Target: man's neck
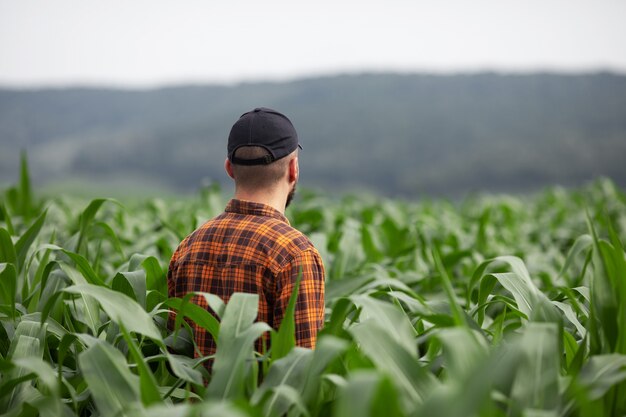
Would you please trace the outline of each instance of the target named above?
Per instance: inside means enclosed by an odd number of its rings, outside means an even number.
[[[254,202],[268,205],[274,208],[284,215],[285,210],[286,196],[283,196],[281,193],[265,191],[261,192],[257,191],[251,191],[239,189],[236,189],[234,196],[235,199],[250,201]]]

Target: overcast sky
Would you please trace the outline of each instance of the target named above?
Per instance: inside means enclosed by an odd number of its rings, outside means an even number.
[[[0,0],[0,84],[14,86],[89,84],[139,86],[193,82],[233,83],[242,81],[288,79],[341,72],[384,71],[472,72],[485,69],[508,72],[545,70],[576,72],[603,69],[626,73],[626,0],[620,0],[429,0],[306,0],[270,0],[256,1],[226,0],[144,0]]]

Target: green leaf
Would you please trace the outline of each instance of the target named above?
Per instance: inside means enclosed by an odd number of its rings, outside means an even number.
[[[1,200],[0,203],[0,220],[4,220],[6,227],[6,228],[10,235],[11,235],[15,234],[13,225],[11,219],[11,217],[5,205]]]
[[[476,269],[471,278],[469,287],[470,291],[474,288],[477,283],[481,280],[487,268],[494,265],[503,264],[508,265],[511,269],[520,279],[527,288],[534,288],[534,284],[533,284],[527,269],[522,260],[514,256],[499,256],[482,262]]]
[[[536,287],[527,281],[523,280],[517,273],[495,273],[491,275],[506,289],[513,295],[518,309],[522,312],[529,318],[531,318],[533,306],[535,303]]]
[[[352,219],[347,219],[345,223],[342,227],[338,243],[338,250],[335,256],[335,259],[328,272],[328,275],[331,280],[336,279],[342,279],[347,274],[354,270],[365,261],[365,255],[361,243],[360,224]]]
[[[98,341],[78,356],[78,361],[82,374],[97,408],[101,415],[113,416],[119,415],[127,410],[141,408],[141,398],[139,390],[140,384],[139,378],[131,373],[125,358],[122,353],[103,341]]]
[[[569,322],[573,324],[581,337],[582,338],[586,337],[587,332],[583,325],[579,321],[572,307],[568,304],[556,301],[552,301],[553,304],[562,311]]]
[[[174,405],[164,404],[155,405],[148,408],[125,413],[130,417],[224,417],[246,417],[257,416],[251,412],[245,412],[230,402],[203,401],[195,404],[185,403],[179,403]]]
[[[146,296],[147,292],[146,283],[146,273],[142,269],[137,271],[127,272],[120,272],[119,274],[123,275],[131,286],[134,294],[134,297],[138,303],[142,308],[146,309]]]
[[[126,329],[122,322],[119,326],[126,341],[139,373],[140,383],[140,391],[143,404],[146,406],[160,402],[161,398],[155,378],[138,347],[134,339]]]
[[[0,263],[9,263],[15,265],[17,268],[17,256],[14,244],[8,231],[3,228],[0,228]]]
[[[88,325],[94,335],[96,335],[101,324],[99,313],[98,304],[94,297],[83,294],[79,300],[73,300],[70,311],[74,313],[75,319]],[[84,276],[68,264],[61,263],[60,267],[75,285],[88,285]],[[41,313],[46,317],[52,307],[56,297],[53,293]],[[60,290],[64,290],[66,288],[60,288],[56,287]],[[56,294],[62,294],[61,291]]]
[[[348,330],[359,344],[362,351],[374,364],[380,371],[385,372],[390,376],[398,388],[403,394],[403,399],[406,407],[414,407],[422,402],[436,384],[434,377],[428,372],[420,367],[416,359],[414,350],[407,350],[389,335],[388,329],[384,328],[377,322],[373,320],[368,320],[352,327]]]
[[[141,270],[129,272],[120,272],[113,278],[113,288],[127,295],[137,301],[145,310],[146,304],[146,295],[147,291],[146,286],[146,276],[145,271]]]
[[[88,261],[83,256],[73,252],[62,249],[60,250],[69,257],[75,263],[76,267],[84,277],[88,283],[100,286],[104,286],[105,285],[101,278],[97,275]]]
[[[263,400],[264,408],[268,414],[279,416],[285,414],[291,404],[283,399],[277,394],[271,394],[266,398],[267,394],[271,392],[278,387],[283,386],[289,386],[294,389],[300,395],[304,389],[306,370],[310,365],[313,354],[311,350],[298,347],[289,352],[286,356],[273,362],[268,374],[259,388],[254,394],[251,399],[252,404],[257,405]],[[266,410],[274,410],[271,413]]]
[[[32,379],[31,372],[26,368],[18,367],[11,370],[5,375],[4,374],[0,385],[0,410],[8,410],[19,405],[23,400],[29,387],[22,382]],[[12,361],[28,358],[41,358],[41,354],[43,347],[40,343],[41,339],[24,334],[16,334],[11,345],[11,354],[9,355]]]
[[[220,325],[217,319],[207,310],[191,302],[190,299],[195,296],[205,296],[205,293],[190,292],[186,294],[183,299],[175,298],[171,298],[165,301],[162,305],[173,309],[176,311],[176,320],[175,327],[176,331],[179,328],[183,318],[186,317],[190,319],[199,326],[206,331],[217,341],[219,337],[219,329]]]
[[[15,311],[16,313],[15,305],[17,286],[17,273],[14,264],[8,263],[0,263],[0,305],[4,304],[9,306],[11,313],[11,318],[15,318]]]
[[[441,329],[436,336],[442,343],[444,351],[444,360],[448,378],[455,380],[465,380],[472,374],[476,363],[484,362],[489,353],[488,346],[484,337],[475,331],[464,327],[457,327],[455,328]]]
[[[310,414],[306,408],[298,391],[288,385],[281,385],[274,387],[271,391],[273,401],[269,401],[267,406],[264,410],[264,415],[268,417],[280,417],[285,415],[292,410],[299,415],[306,417],[310,417]]]
[[[199,370],[195,369],[198,365],[198,360],[184,356],[171,354],[167,353],[166,356],[174,374],[185,381],[198,385],[202,385],[203,381],[202,378],[202,374]]]
[[[481,344],[468,329],[461,328],[445,329],[448,335],[443,337],[446,375],[445,383],[437,385],[413,415],[459,417],[474,415],[499,415],[506,410],[505,406],[497,408],[492,405],[492,398],[499,393],[505,393],[509,390],[521,357],[521,350],[518,343],[498,346],[487,354],[480,346]],[[459,346],[455,343],[467,343],[471,345],[469,354],[462,353],[460,359],[453,356],[463,349],[463,345]],[[494,408],[490,414],[490,408]],[[447,372],[450,367],[451,373]]]
[[[440,275],[442,284],[450,305],[452,311],[452,315],[456,326],[467,326],[466,316],[463,312],[462,308],[458,301],[448,273],[443,263],[442,263],[438,248],[434,246],[432,253],[435,264]]]
[[[36,375],[39,379],[50,391],[52,395],[56,396],[60,395],[56,376],[54,371],[50,364],[42,359],[35,356],[25,356],[27,357],[13,358],[12,364]]]
[[[494,287],[494,279],[513,295],[517,309],[525,315],[529,320],[551,322],[559,322],[561,316],[557,312],[554,305],[550,301],[534,284],[530,278],[527,272],[524,273],[525,268],[522,263],[513,268],[518,272],[495,273],[483,275],[482,277],[479,300],[481,301],[486,297],[486,293]],[[513,260],[517,260],[517,258],[507,257]]]
[[[15,245],[15,249],[17,254],[18,269],[21,270],[24,268],[25,259],[28,251],[33,242],[39,233],[45,221],[47,211],[43,211],[38,218],[26,231],[19,239]]]
[[[385,375],[371,371],[358,370],[350,374],[350,375],[341,391],[332,416],[339,417],[351,417],[355,416],[364,417],[375,417],[379,416],[398,417],[406,415],[403,411],[400,404],[398,392],[391,381]]]
[[[77,243],[75,248],[75,252],[79,253],[87,234],[89,228],[95,217],[95,216],[103,204],[108,201],[116,204],[122,206],[119,202],[113,199],[107,198],[101,198],[92,200],[79,216],[79,225],[78,238]]]
[[[304,402],[303,397],[307,380],[307,371],[310,367],[313,354],[312,350],[296,347],[286,356],[273,363],[267,376],[260,387],[253,395],[251,399],[252,404],[257,405],[262,404],[265,416],[283,416],[291,407],[295,405],[299,408],[303,408]],[[290,395],[284,396],[285,388]]]
[[[617,320],[617,335],[616,352],[626,355],[626,254],[623,245],[613,227],[610,221],[608,225],[610,239],[612,248],[610,255],[613,267],[611,269],[614,275],[612,278],[616,295],[618,305]],[[626,395],[626,384],[623,387],[623,394]],[[626,407],[626,400],[624,400],[624,407]]]
[[[386,334],[385,338],[389,338],[399,345],[407,352],[414,352],[415,340],[416,332],[408,318],[402,311],[395,306],[387,302],[382,301],[369,296],[359,295],[349,297],[357,307],[361,309],[360,316],[360,321],[372,321],[377,323],[380,329],[384,330]]]
[[[302,274],[301,268],[293,288],[287,307],[279,328],[277,332],[272,332],[271,337],[271,353],[272,361],[279,359],[285,356],[290,350],[294,348],[296,344],[295,329],[295,319],[294,314],[296,301],[298,297],[298,293]]]
[[[118,272],[113,279],[111,283],[111,289],[115,291],[119,292],[131,298],[135,301],[137,301],[137,296],[132,286],[129,281],[125,276]]]
[[[123,248],[118,236],[111,226],[104,222],[94,222],[93,229],[101,231],[102,237],[107,238],[118,253],[124,258],[126,258]],[[98,240],[101,238],[99,234],[94,233],[93,240]]]
[[[272,329],[265,323],[254,322],[257,316],[258,302],[258,294],[234,293],[227,304],[221,324],[215,359],[213,366],[213,375],[207,391],[208,398],[224,399],[229,398],[237,398],[242,396],[245,384],[246,376],[250,371],[254,357],[253,353],[254,343],[263,333]]]
[[[63,292],[93,297],[100,305],[105,312],[114,322],[124,325],[128,331],[142,334],[162,343],[162,338],[151,317],[133,300],[129,297],[125,295],[104,287],[88,284],[81,284],[68,287],[63,290]]]
[[[22,150],[20,158],[20,179],[19,192],[21,205],[20,206],[20,212],[25,218],[29,218],[30,214],[33,209],[33,199],[32,190],[29,172],[26,152]]]
[[[556,324],[550,323],[529,323],[525,328],[523,336],[520,341],[520,345],[524,353],[523,359],[519,366],[514,382],[511,395],[514,402],[513,409],[522,410],[528,408],[557,411],[560,405],[561,398],[559,390],[559,375],[560,365],[559,334]]]
[[[141,264],[146,273],[146,286],[148,290],[155,290],[165,295],[168,295],[167,288],[167,283],[166,276],[163,271],[157,259],[153,256],[149,256],[144,259]]]
[[[312,359],[306,373],[304,380],[304,386],[302,389],[302,396],[305,402],[311,408],[315,406],[321,382],[321,378],[327,367],[338,357],[348,349],[348,343],[344,340],[331,336],[324,336],[319,338],[318,342],[312,356]]]
[[[363,249],[368,260],[374,262],[378,262],[384,258],[384,254],[382,250],[382,245],[380,237],[378,234],[376,229],[370,225],[365,225],[365,224],[361,226],[361,245]]]
[[[587,251],[592,248],[593,242],[593,238],[589,235],[585,234],[578,237],[575,241],[573,245],[568,252],[566,260],[562,268],[559,273],[559,277],[562,277],[573,262],[576,257],[582,252]]]
[[[592,356],[582,369],[578,379],[578,383],[586,392],[589,399],[594,400],[601,398],[612,388],[618,384],[626,380],[626,355],[618,354],[607,354],[605,355],[598,355]]]
[[[40,358],[43,356],[46,337],[47,323],[40,323],[27,320],[22,320],[18,325],[15,330],[8,355],[9,358],[18,357],[35,356]],[[19,338],[22,336],[37,339],[38,350],[34,350],[29,347],[28,349],[18,348]]]

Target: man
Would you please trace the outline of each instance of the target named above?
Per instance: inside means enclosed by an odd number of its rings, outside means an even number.
[[[235,196],[227,205],[224,213],[207,222],[183,240],[171,259],[168,275],[168,291],[170,297],[183,297],[186,293],[196,291],[215,294],[227,302],[234,291],[259,294],[258,320],[278,329],[282,320],[297,277],[302,274],[295,309],[296,345],[314,349],[318,331],[324,322],[324,268],[320,255],[308,238],[291,226],[283,213],[294,195],[299,176],[298,155],[299,144],[296,131],[289,119],[277,111],[266,108],[258,108],[242,115],[232,128],[228,140],[228,156],[225,161],[225,170],[235,183]],[[192,323],[195,340],[203,356],[215,354],[215,343],[209,333]],[[208,309],[205,298],[194,297],[194,302]],[[264,336],[265,345],[269,347],[269,335]]]

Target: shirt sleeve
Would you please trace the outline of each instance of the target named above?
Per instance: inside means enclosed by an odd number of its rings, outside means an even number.
[[[322,327],[324,322],[324,267],[319,253],[313,248],[302,252],[282,271],[277,281],[277,294],[274,312],[274,327],[278,329],[283,318],[293,289],[301,270],[302,274],[294,313],[295,319],[295,331],[296,345],[307,348],[315,348],[317,338],[317,334]]]

